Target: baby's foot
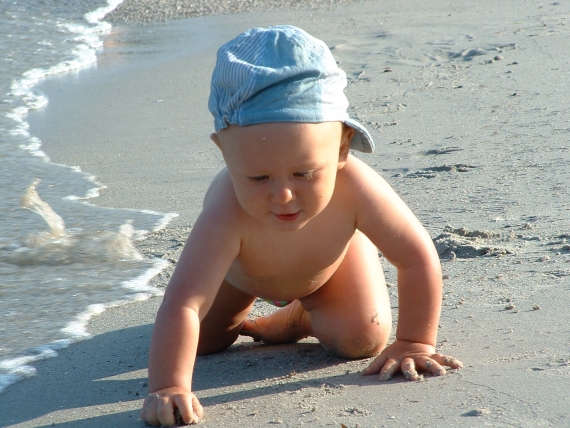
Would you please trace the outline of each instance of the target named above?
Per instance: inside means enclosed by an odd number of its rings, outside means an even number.
[[[253,320],[249,319],[246,320],[240,333],[242,335],[251,337],[256,341],[262,341],[270,343],[280,343],[295,342],[311,335],[310,325],[307,313],[297,299],[285,307],[279,309],[267,316],[259,317]]]

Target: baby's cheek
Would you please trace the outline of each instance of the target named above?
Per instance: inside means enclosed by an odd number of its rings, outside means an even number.
[[[315,211],[321,212],[323,210],[327,207],[331,200],[332,194],[331,192],[323,191],[322,191],[316,195],[315,202]]]

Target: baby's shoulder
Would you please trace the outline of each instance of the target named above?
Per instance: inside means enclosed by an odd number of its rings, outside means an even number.
[[[204,197],[204,205],[213,204],[224,202],[228,202],[228,197],[231,199],[235,199],[235,193],[228,170],[224,167],[213,179],[208,188]]]
[[[235,211],[240,208],[229,174],[226,168],[218,173],[209,186],[204,197],[202,211],[206,212],[210,215],[218,214],[219,215],[226,214],[235,216]]]
[[[339,172],[337,182],[338,187],[337,190],[338,199],[346,206],[350,206],[355,210],[358,217],[362,217],[363,213],[367,215],[372,212],[380,216],[387,204],[394,204],[395,200],[395,193],[391,187],[381,176],[377,171],[362,161],[351,155],[344,167]]]
[[[345,165],[339,172],[337,176],[337,185],[340,189],[345,190],[345,194],[355,197],[361,196],[363,192],[376,188],[379,182],[385,182],[379,174],[367,164],[355,157],[350,155]]]

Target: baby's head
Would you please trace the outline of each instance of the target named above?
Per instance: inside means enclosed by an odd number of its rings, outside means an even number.
[[[219,132],[231,125],[246,126],[263,123],[280,122],[316,123],[340,121],[355,131],[350,145],[351,149],[369,153],[374,150],[373,140],[364,126],[349,118],[347,111],[348,101],[344,93],[347,82],[345,73],[338,67],[328,47],[324,42],[293,26],[276,26],[268,28],[252,28],[220,47],[217,54],[217,62],[212,77],[209,108],[214,117],[215,131]]]
[[[222,151],[240,204],[251,216],[285,230],[296,230],[318,214],[327,206],[334,192],[337,171],[344,166],[350,149],[372,153],[374,146],[371,136],[361,124],[349,118],[347,111],[348,102],[344,92],[346,85],[346,75],[338,66],[326,44],[293,26],[277,26],[266,29],[256,28],[247,31],[220,48],[212,78],[209,108],[214,116],[216,133],[212,134],[212,139]]]

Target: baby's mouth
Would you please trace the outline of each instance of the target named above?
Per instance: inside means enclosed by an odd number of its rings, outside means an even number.
[[[288,222],[297,220],[300,214],[300,211],[298,211],[298,212],[290,214],[280,214],[274,213],[277,218],[278,219],[282,221]]]

